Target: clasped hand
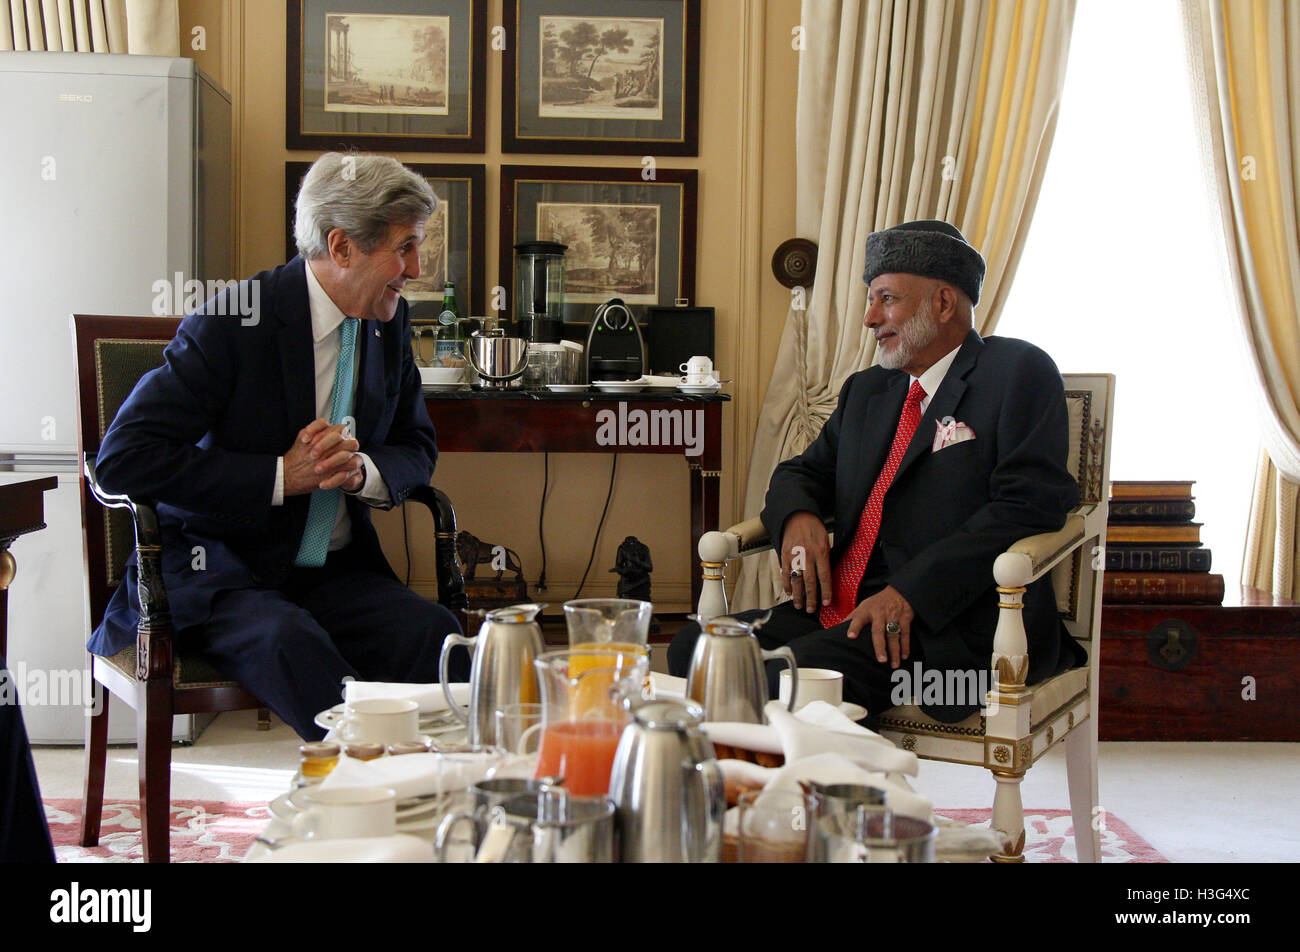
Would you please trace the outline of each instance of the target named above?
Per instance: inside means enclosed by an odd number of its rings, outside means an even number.
[[[829,537],[822,519],[812,512],[800,511],[789,516],[783,528],[781,562],[784,589],[791,597],[795,608],[813,612],[818,610],[818,598],[823,606],[831,604],[833,587],[829,555]],[[895,668],[910,655],[910,626],[915,614],[906,598],[892,586],[887,587],[859,603],[849,615],[848,639],[856,639],[864,628],[869,630],[877,660]],[[897,625],[898,631],[889,630],[891,622]]]
[[[284,456],[284,496],[289,496],[339,488],[349,492],[357,492],[364,483],[361,467],[362,461],[358,454],[359,444],[344,424],[329,424],[326,420],[318,418],[301,430]]]

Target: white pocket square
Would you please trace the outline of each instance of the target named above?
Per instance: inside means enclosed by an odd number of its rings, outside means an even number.
[[[937,452],[951,445],[975,439],[975,434],[969,426],[950,417],[945,417],[944,419],[936,422],[936,431],[932,446],[932,452]]]

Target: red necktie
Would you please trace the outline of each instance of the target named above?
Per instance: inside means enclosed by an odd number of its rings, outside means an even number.
[[[829,628],[843,621],[856,608],[858,588],[862,580],[880,528],[884,496],[889,488],[921,419],[920,404],[926,395],[918,380],[912,383],[903,406],[896,432],[886,461],[868,497],[851,543],[842,555],[833,572],[833,596],[831,604],[820,609],[819,620],[824,628]]]

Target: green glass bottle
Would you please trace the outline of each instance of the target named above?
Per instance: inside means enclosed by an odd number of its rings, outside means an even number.
[[[440,365],[447,366],[447,360],[463,361],[463,332],[459,309],[456,300],[454,282],[449,280],[445,283],[442,309],[438,316],[440,327],[438,338],[438,357]]]

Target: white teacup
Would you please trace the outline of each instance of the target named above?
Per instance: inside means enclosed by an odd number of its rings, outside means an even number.
[[[692,356],[687,362],[680,365],[680,371],[688,377],[695,376],[699,377],[713,374],[713,365],[711,359],[705,355]]]
[[[396,834],[396,794],[391,788],[362,788],[336,787],[323,789],[318,787],[305,790],[302,794],[306,807],[292,820],[293,835],[305,839],[329,839],[390,836]]]
[[[350,702],[335,727],[335,734],[345,742],[372,742],[387,745],[416,740],[419,735],[418,725],[419,705],[415,700],[395,698],[368,698]]]
[[[843,701],[843,673],[828,669],[799,667],[798,672],[798,689],[794,710],[796,711],[814,701],[824,701],[838,708]],[[783,669],[780,673],[779,698],[782,703],[788,705],[790,694],[791,678],[789,669]]]

